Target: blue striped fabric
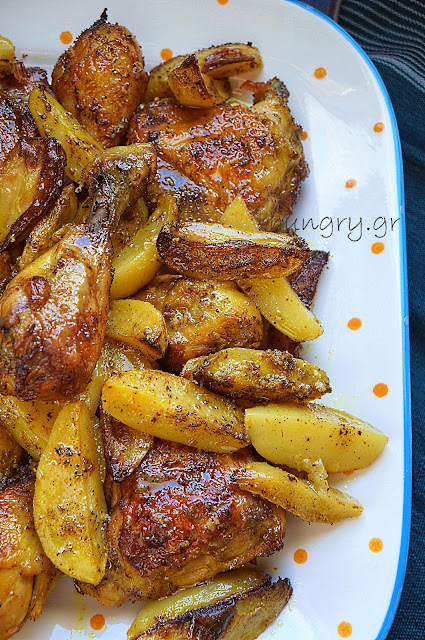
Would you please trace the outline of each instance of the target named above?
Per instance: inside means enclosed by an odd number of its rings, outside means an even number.
[[[387,640],[425,640],[425,355],[425,111],[425,0],[342,0],[339,15],[339,22],[367,52],[377,67],[388,89],[397,117],[402,145],[405,183],[411,355],[413,439],[413,494],[411,543],[405,583],[399,608]],[[309,4],[335,18],[339,9],[333,3],[317,0],[309,0]]]

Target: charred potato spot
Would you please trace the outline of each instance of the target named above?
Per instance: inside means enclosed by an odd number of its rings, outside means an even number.
[[[62,190],[64,179],[65,156],[63,150],[56,140],[50,139],[34,138],[19,138],[15,145],[6,158],[0,176],[0,250],[5,249],[11,244],[25,237],[44,214],[52,205]]]
[[[146,89],[148,77],[144,69],[144,60],[139,46],[133,35],[125,28],[117,24],[109,24],[104,16],[81,34],[76,41],[59,59],[52,72],[53,89],[60,102],[86,129],[97,140],[105,147],[117,146],[124,138],[130,117],[142,100]]]
[[[191,55],[183,61],[181,65],[175,69],[169,74],[168,79],[169,86],[173,95],[181,105],[194,108],[210,108],[216,105],[223,104],[230,96],[230,85],[228,81],[224,80],[215,80],[202,73],[195,55]]]
[[[308,246],[301,238],[288,234],[276,234],[260,232],[248,233],[226,228],[217,224],[178,222],[161,228],[157,242],[158,253],[167,266],[187,276],[203,279],[211,279],[220,281],[254,277],[269,278],[287,275],[299,267],[309,254]]]
[[[251,72],[262,68],[262,61],[258,48],[250,44],[231,43],[200,50],[190,55],[176,56],[156,67],[150,72],[149,80],[145,96],[145,103],[150,102],[156,98],[171,97],[172,93],[169,82],[169,76],[189,58],[195,58],[199,67],[199,72],[214,79],[223,80],[242,73]]]

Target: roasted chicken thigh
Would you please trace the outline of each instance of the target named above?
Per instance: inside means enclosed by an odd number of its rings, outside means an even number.
[[[251,452],[245,450],[236,454],[215,454],[156,439],[155,445],[146,455],[137,469],[121,483],[110,483],[111,500],[110,519],[106,532],[109,560],[104,580],[97,587],[80,584],[79,589],[84,593],[88,593],[105,605],[116,606],[127,600],[140,600],[163,597],[179,589],[205,581],[223,571],[241,566],[258,556],[270,555],[282,547],[285,530],[285,511],[236,488],[230,481],[231,472],[226,468],[226,463],[242,465],[253,458]]]
[[[158,192],[171,191],[178,199],[181,217],[205,221],[219,221],[221,213],[239,193],[264,229],[276,228],[290,214],[301,183],[308,173],[300,137],[300,129],[295,123],[287,105],[289,94],[284,84],[275,78],[261,87],[255,95],[255,104],[251,107],[235,102],[208,109],[190,109],[179,105],[174,98],[159,99],[148,104],[131,120],[127,143],[152,141],[158,154],[158,177],[148,189],[147,197],[155,202]]]

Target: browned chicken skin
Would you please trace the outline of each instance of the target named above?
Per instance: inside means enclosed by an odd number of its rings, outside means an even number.
[[[89,192],[88,218],[85,224],[69,226],[61,240],[13,278],[0,299],[0,367],[2,371],[0,393],[16,395],[25,400],[38,399],[65,401],[83,391],[96,364],[104,338],[112,273],[112,248],[109,235],[118,222],[121,214],[131,202],[140,197],[155,170],[155,157],[151,144],[113,149],[99,156],[88,166],[80,182]]]
[[[106,530],[106,537],[109,553],[109,568],[103,581],[96,587],[80,584],[79,588],[108,606],[116,606],[127,600],[133,601],[166,596],[178,589],[202,582],[225,570],[238,567],[258,556],[270,555],[282,547],[285,530],[285,512],[260,499],[238,489],[230,483],[231,472],[226,467],[226,461],[241,465],[254,458],[248,450],[230,456],[200,451],[170,442],[157,440],[134,473],[119,484],[112,482],[111,519]]]
[[[289,95],[284,84],[274,78],[256,97],[256,103],[251,107],[233,103],[209,109],[191,109],[180,106],[173,98],[159,99],[145,106],[131,121],[127,139],[128,143],[152,141],[159,157],[157,181],[148,189],[148,196],[153,202],[160,191],[171,191],[178,196],[181,217],[207,221],[218,221],[217,217],[238,194],[242,196],[262,227],[266,229],[274,228],[290,214],[301,183],[308,173],[299,136],[300,130],[294,122],[287,105]]]
[[[143,68],[144,62],[140,47],[132,34],[123,26],[107,23],[106,10],[99,20],[81,34],[74,44],[59,58],[52,72],[52,83],[56,96],[63,106],[105,147],[111,147],[122,143],[130,118],[142,100],[147,86],[148,76]]]

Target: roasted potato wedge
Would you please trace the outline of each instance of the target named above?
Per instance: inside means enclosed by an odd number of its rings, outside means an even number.
[[[15,59],[15,49],[13,43],[7,37],[0,35],[0,59],[5,60],[3,59],[11,60],[11,61]]]
[[[200,50],[193,54],[198,62],[201,73],[216,79],[222,79],[257,70],[262,69],[262,61],[258,48],[250,44],[234,43],[229,43],[222,45]],[[185,61],[189,55],[176,56],[156,67],[150,72],[149,81],[145,96],[145,103],[149,102],[156,98],[169,97],[172,93],[168,81],[169,75]]]
[[[196,56],[192,54],[183,61],[180,66],[171,71],[168,77],[168,82],[172,93],[178,102],[184,106],[194,108],[210,108],[217,105],[223,104],[226,100],[230,98],[231,92],[229,80],[217,80],[202,73]]]
[[[239,487],[263,498],[281,507],[308,522],[317,522],[332,524],[343,519],[357,517],[361,515],[363,508],[355,498],[330,487],[316,486],[311,482],[300,478],[286,471],[263,462],[247,464],[240,468],[235,468],[232,479]]]
[[[140,351],[143,355],[152,360],[160,358],[164,355],[168,342],[167,330],[163,316],[152,304],[138,300],[125,299],[112,301],[110,306],[106,329],[106,337],[127,343],[132,347]]]
[[[146,605],[138,615],[127,633],[129,640],[137,640],[166,638],[172,640],[190,640],[211,638],[211,629],[215,630],[215,637],[230,639],[236,638],[235,634],[222,636],[220,630],[224,632],[231,616],[230,628],[233,630],[237,624],[242,622],[235,610],[241,611],[247,607],[237,607],[247,598],[253,603],[251,597],[255,594],[265,596],[270,587],[278,584],[272,585],[270,577],[253,568],[249,567],[217,575],[213,580],[203,585],[186,589],[174,595]],[[289,581],[278,581],[286,584],[285,597],[278,597],[283,609],[292,591]],[[256,638],[259,632],[255,635],[243,635],[243,640]],[[270,602],[267,608],[270,616]],[[266,596],[264,604],[269,600]],[[269,619],[269,623],[276,615]],[[192,630],[189,628],[192,621]],[[249,611],[245,611],[245,617]],[[221,630],[221,624],[225,627]]]
[[[28,452],[31,456],[38,461],[46,445],[55,420],[60,410],[60,405],[38,401],[23,401],[16,397],[0,395],[0,425],[4,427],[19,445]]]
[[[34,518],[36,529],[46,554],[58,569],[76,579],[97,585],[105,573],[106,553],[102,530],[107,511],[100,474],[97,453],[89,414],[85,402],[69,403],[62,409],[55,422],[46,447],[42,455],[38,466],[34,502]]]
[[[285,277],[270,280],[262,279],[239,280],[238,284],[256,304],[265,318],[269,321],[271,325],[294,341],[299,342],[316,339],[323,333],[323,329],[311,311],[301,301]],[[248,210],[245,203],[241,197],[237,197],[227,208],[223,214],[222,224],[245,232],[254,232],[258,230],[258,225]]]
[[[80,179],[83,168],[93,160],[96,155],[102,151],[102,146],[79,124],[78,120],[65,110],[62,106],[49,92],[42,88],[37,87],[32,90],[29,99],[29,107],[40,134],[46,137],[54,137],[59,141],[65,151],[67,160],[65,171],[70,180],[76,181]]]
[[[121,343],[114,340],[105,340],[97,363],[90,380],[86,388],[78,397],[79,400],[83,400],[87,405],[90,415],[94,415],[97,411],[101,395],[102,387],[106,379],[112,375],[116,375],[123,372],[135,369],[139,370],[152,367],[151,363],[141,352],[124,343]]]
[[[331,391],[326,373],[315,366],[303,360],[294,358],[290,353],[273,350],[261,351],[261,350],[238,348],[231,348],[188,361],[181,372],[182,376],[204,386],[210,390],[235,400],[242,399],[255,403],[280,402],[287,400],[304,402],[318,398]]]
[[[100,19],[82,33],[74,43],[59,58],[52,72],[52,82],[54,91],[63,107],[73,115],[95,139],[105,147],[117,146],[123,141],[130,117],[142,101],[149,77],[144,70],[144,61],[141,50],[136,40],[129,30],[117,24],[109,24],[105,10]]]
[[[286,605],[292,593],[292,589],[288,579],[283,580],[279,579],[274,583],[270,583],[258,588],[220,600],[216,603],[197,608],[175,618],[159,622],[147,632],[138,636],[139,640],[210,640],[212,632],[222,640],[255,640],[275,619]]]
[[[113,262],[114,276],[111,288],[111,299],[124,298],[136,293],[140,289],[148,284],[160,269],[161,264],[156,247],[156,243],[159,232],[165,224],[176,221],[178,217],[177,207],[174,198],[169,195],[160,195],[157,207],[147,223],[138,229],[128,244],[117,251]]]
[[[238,280],[238,285],[253,301],[258,307],[265,318],[275,327],[294,341],[301,342],[315,340],[323,333],[323,329],[319,322],[311,311],[304,306],[286,278],[277,278],[275,279],[250,279]]]
[[[79,205],[78,199],[72,183],[64,188],[56,203],[46,216],[41,219],[34,228],[27,239],[23,252],[15,264],[15,269],[21,270],[30,264],[55,243],[55,235],[58,230],[65,225],[74,221],[76,217]]]
[[[304,240],[291,234],[279,234],[262,232],[252,233],[245,233],[216,224],[185,222],[178,222],[164,226],[161,230],[157,242],[158,253],[167,266],[186,276],[202,279],[212,279],[221,281],[255,277],[270,278],[287,275],[298,268],[308,256],[310,251]]]
[[[52,205],[62,190],[64,178],[65,155],[61,147],[56,140],[39,138],[19,138],[4,162],[0,176],[0,251],[5,249],[11,244],[26,237],[38,221]]]
[[[261,456],[274,463],[288,466],[294,469],[309,471],[312,463],[321,459],[327,472],[344,472],[367,467],[380,455],[389,440],[387,436],[367,423],[344,412],[313,403],[305,406],[290,404],[275,404],[247,409],[245,413],[245,426],[254,446]]]
[[[146,289],[137,294],[136,298],[149,302],[162,312],[165,319],[169,338],[169,343],[163,361],[164,365],[174,371],[179,372],[186,361],[192,358],[209,354],[224,348],[233,346],[250,347],[258,347],[262,337],[262,319],[257,308],[237,287],[233,282],[218,283],[166,275],[168,276],[157,276]]]
[[[158,437],[194,447],[215,452],[231,452],[247,446],[249,442],[244,432],[243,419],[243,412],[230,402],[183,378],[161,371],[132,371],[110,378],[105,382],[102,392],[102,407],[104,411],[132,428]]]
[[[152,435],[146,434],[127,426],[101,410],[101,425],[103,434],[105,455],[108,468],[115,482],[121,482],[135,470],[148,452],[152,445],[154,439]]]
[[[236,230],[248,233],[257,233],[260,229],[258,223],[250,212],[242,196],[237,196],[224,211],[221,218],[221,224],[225,227],[236,229]]]

